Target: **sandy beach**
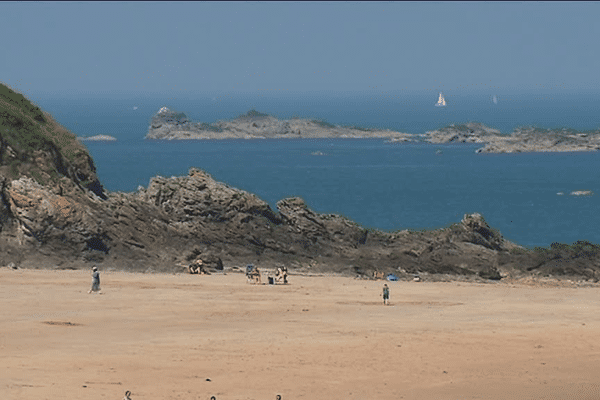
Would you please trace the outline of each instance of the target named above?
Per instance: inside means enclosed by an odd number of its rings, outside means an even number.
[[[280,393],[282,400],[313,399],[592,399],[600,399],[600,298],[597,287],[556,287],[520,283],[390,282],[390,306],[383,306],[381,291],[384,282],[338,277],[290,276],[290,285],[249,285],[242,273],[199,275],[139,274],[101,271],[101,294],[87,294],[91,284],[91,271],[14,270],[0,267],[0,355],[0,399],[122,399],[126,390],[130,390],[132,400],[169,399],[272,400]]]

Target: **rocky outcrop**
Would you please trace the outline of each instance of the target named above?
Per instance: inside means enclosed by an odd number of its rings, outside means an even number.
[[[154,177],[148,186],[133,193],[112,193],[104,200],[90,192],[83,196],[73,183],[69,190],[41,185],[26,176],[13,181],[3,178],[0,187],[2,200],[0,242],[0,265],[14,264],[23,267],[83,268],[93,263],[106,268],[141,271],[181,272],[184,265],[199,256],[212,269],[256,263],[266,268],[285,263],[292,272],[334,272],[354,275],[371,276],[376,270],[409,278],[414,274],[428,274],[430,280],[436,277],[470,277],[474,279],[499,279],[503,276],[563,271],[584,277],[596,275],[600,251],[572,258],[568,268],[558,269],[554,255],[542,255],[522,248],[505,240],[478,214],[465,215],[462,221],[447,228],[429,231],[403,231],[391,233],[365,229],[344,217],[313,212],[299,197],[278,201],[276,211],[254,195],[213,180],[207,173],[193,168],[186,177]]]
[[[486,126],[480,123],[470,122],[470,123],[459,125],[452,125],[438,130],[426,132],[423,136],[424,141],[432,143],[484,143],[488,141],[492,138],[500,135],[500,131]]]
[[[586,151],[596,151],[600,149],[600,131],[590,132],[577,132],[565,129],[561,130],[542,129],[529,127],[527,128],[518,128],[509,136],[499,136],[490,138],[485,146],[477,151],[481,153],[504,153],[527,152],[563,152]]]
[[[586,151],[595,151],[600,149],[600,131],[590,132],[580,132],[565,129],[559,130],[544,129],[529,127],[516,128],[510,135],[501,134],[498,130],[490,128],[480,123],[468,123],[461,125],[452,125],[439,130],[427,132],[423,136],[424,141],[432,143],[481,143],[485,145],[475,151],[479,153],[504,153],[527,152],[563,152]]]
[[[152,118],[148,133],[144,138],[155,140],[225,139],[254,139],[277,138],[401,138],[405,140],[411,140],[412,135],[386,130],[367,129],[355,127],[344,127],[328,123],[324,121],[294,118],[287,120],[280,120],[274,117],[251,110],[247,114],[230,121],[218,121],[212,124],[204,123],[195,123],[189,120],[185,114],[174,112],[163,106]]]

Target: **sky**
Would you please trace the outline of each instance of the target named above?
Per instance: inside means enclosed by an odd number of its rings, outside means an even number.
[[[73,97],[125,96],[242,94],[254,96],[306,92],[344,93],[349,92],[456,92],[461,90],[575,92],[600,90],[600,23],[600,2],[233,2],[141,2],[0,2],[2,48],[0,58],[0,81],[34,98],[46,95],[63,95]]]

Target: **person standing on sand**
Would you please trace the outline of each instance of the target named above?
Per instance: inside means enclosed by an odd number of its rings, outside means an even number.
[[[97,292],[100,291],[100,281],[98,269],[95,265],[92,269],[92,275],[93,279],[92,282],[92,286],[88,294],[93,292]]]
[[[383,301],[384,305],[389,305],[389,288],[387,284],[384,284],[383,289],[382,296],[383,294]]]

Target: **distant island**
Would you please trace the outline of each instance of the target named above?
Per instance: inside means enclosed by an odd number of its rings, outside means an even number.
[[[114,141],[118,140],[114,137],[107,135],[94,135],[96,136],[86,137],[78,137],[77,139],[81,141]]]
[[[463,124],[455,124],[422,134],[411,134],[388,130],[335,125],[323,120],[293,118],[284,120],[253,110],[232,120],[220,121],[211,124],[203,122],[191,122],[186,115],[163,107],[153,116],[145,139],[154,140],[236,139],[311,138],[377,138],[388,139],[388,142],[420,142],[440,144],[449,143],[479,143],[483,146],[475,151],[479,153],[557,152],[594,151],[600,150],[600,130],[581,132],[571,129],[545,129],[533,127],[518,127],[510,134],[503,134],[498,130],[477,122],[471,122]]]
[[[422,135],[418,135],[422,141],[436,144],[451,143],[480,143],[484,146],[475,151],[479,153],[508,153],[531,152],[561,152],[594,151],[600,150],[600,130],[581,132],[565,128],[558,130],[546,129],[531,127],[518,127],[510,135],[504,134],[497,130],[476,122],[471,122],[466,124],[453,125],[434,131],[429,131]],[[397,141],[395,138],[390,141]]]
[[[215,122],[211,124],[190,121],[184,113],[179,113],[163,107],[153,116],[145,139],[156,140],[223,139],[260,139],[283,138],[394,138],[400,140],[412,140],[412,135],[393,131],[335,125],[322,120],[317,120],[294,118],[282,120],[267,114],[261,113],[253,109],[247,113],[232,120]]]

